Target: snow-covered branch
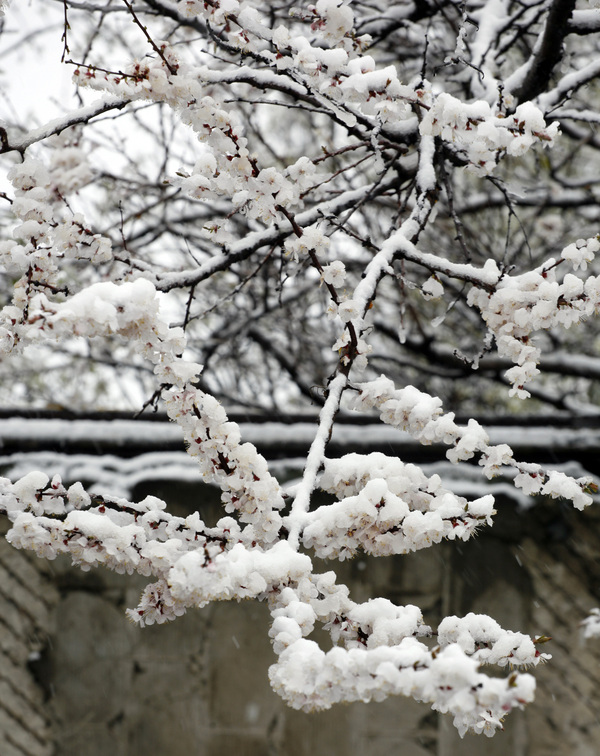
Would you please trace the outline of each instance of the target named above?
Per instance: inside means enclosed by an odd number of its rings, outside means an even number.
[[[516,459],[509,444],[493,444],[479,422],[456,423],[457,396],[471,396],[465,412],[492,404],[507,412],[531,396],[525,387],[537,379],[536,400],[562,407],[595,402],[597,338],[592,323],[600,307],[598,212],[595,135],[569,134],[566,122],[596,123],[585,85],[598,79],[596,17],[562,2],[520,8],[495,0],[458,9],[453,3],[413,6],[321,0],[300,10],[242,0],[125,3],[123,12],[69,0],[68,44],[82,49],[73,73],[81,104],[31,132],[9,122],[0,131],[11,189],[0,194],[10,211],[2,218],[0,342],[0,387],[6,402],[126,404],[131,410],[161,405],[177,425],[200,477],[220,489],[225,515],[209,528],[196,512],[178,518],[155,496],[140,502],[85,491],[83,485],[39,472],[0,481],[0,511],[12,521],[8,542],[49,559],[65,553],[83,570],[99,567],[153,577],[129,617],[141,625],[164,622],[213,601],[252,599],[267,602],[273,619],[269,633],[277,659],[269,673],[273,687],[291,706],[308,710],[405,694],[453,716],[457,730],[494,734],[506,713],[533,700],[535,680],[528,674],[487,675],[480,665],[533,667],[550,657],[538,650],[546,639],[503,629],[487,615],[448,616],[432,631],[417,608],[374,597],[358,605],[333,571],[316,572],[313,557],[334,562],[364,553],[384,558],[470,537],[497,515],[492,494],[466,499],[435,475],[384,453],[328,458],[328,446],[339,412],[371,412],[423,444],[445,444],[450,462],[476,460],[487,479],[510,467],[521,493],[568,499],[580,510],[593,502],[594,482]],[[224,408],[303,408],[317,391],[321,409],[300,480],[287,490]],[[544,381],[544,364],[562,379],[560,399]],[[102,18],[83,44],[76,35],[96,13]],[[576,33],[583,50],[563,56],[561,44]],[[321,626],[334,646],[325,652],[311,636]],[[493,390],[477,371],[498,372]],[[584,626],[587,636],[597,632],[594,612]],[[462,393],[449,388],[455,377],[469,385]],[[532,51],[520,41],[534,34],[538,41]],[[102,100],[86,104],[89,91],[102,92]],[[451,360],[470,367],[450,374]]]

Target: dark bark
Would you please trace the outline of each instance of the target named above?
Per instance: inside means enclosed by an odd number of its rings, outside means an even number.
[[[520,103],[533,99],[546,90],[554,69],[563,57],[563,42],[569,31],[569,24],[575,5],[575,0],[554,0],[550,8],[544,29],[542,33],[542,40],[539,50],[533,55],[529,69],[521,85],[513,94],[516,100]]]

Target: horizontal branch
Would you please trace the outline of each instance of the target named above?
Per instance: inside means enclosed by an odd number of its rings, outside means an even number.
[[[583,67],[581,70],[570,73],[562,77],[558,83],[557,86],[540,96],[537,101],[538,105],[544,112],[548,113],[566,97],[571,97],[573,93],[600,75],[600,58],[596,57],[588,65]]]
[[[33,144],[41,141],[51,136],[56,135],[73,126],[87,123],[97,116],[113,110],[121,110],[129,104],[129,100],[113,97],[106,97],[89,105],[50,121],[43,126],[28,132],[23,138],[8,138],[6,131],[2,129],[0,135],[0,154],[12,151],[17,151],[22,154]]]
[[[262,247],[279,244],[290,235],[291,229],[284,230],[276,224],[267,229],[253,232],[230,246],[226,251],[216,255],[195,269],[177,272],[157,273],[153,281],[157,289],[165,292],[198,284],[218,272],[228,269],[234,264],[245,260]],[[345,192],[334,199],[322,203],[295,216],[297,224],[302,228],[312,225],[328,215],[336,215],[360,202],[363,198],[384,193],[396,184],[396,177],[394,176],[385,181],[371,184]]]
[[[574,10],[567,26],[568,33],[572,33],[580,35],[585,35],[595,33],[600,31],[600,9],[596,8],[581,10]]]
[[[418,264],[433,273],[438,273],[454,279],[458,279],[489,291],[494,289],[501,277],[495,264],[489,267],[478,268],[468,263],[455,263],[430,253],[423,252],[401,235],[391,236],[390,242],[395,246],[394,256],[398,259],[403,259]]]

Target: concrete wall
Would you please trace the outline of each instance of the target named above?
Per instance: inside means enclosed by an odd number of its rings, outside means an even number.
[[[538,694],[534,705],[508,716],[506,730],[494,738],[458,737],[449,720],[410,700],[396,697],[380,704],[341,706],[317,715],[289,710],[269,688],[266,671],[273,658],[268,636],[269,617],[265,607],[255,602],[225,603],[194,611],[168,625],[140,629],[126,621],[124,608],[136,604],[144,579],[105,572],[80,573],[61,560],[48,564],[0,542],[0,756],[299,756],[346,756],[350,754],[420,756],[594,756],[600,753],[600,641],[581,643],[578,624],[592,606],[600,605],[600,524],[597,510],[579,513],[550,501],[520,515],[511,504],[500,504],[497,525],[468,544],[446,544],[408,556],[389,559],[359,559],[340,565],[339,575],[350,583],[355,601],[383,595],[398,603],[417,603],[432,626],[446,613],[487,612],[508,628],[553,636],[547,647],[554,660],[536,671]],[[204,516],[213,516],[214,494],[165,482],[163,490],[151,489],[171,501],[171,509],[179,514],[201,505]],[[133,498],[141,498],[147,491],[140,487]]]

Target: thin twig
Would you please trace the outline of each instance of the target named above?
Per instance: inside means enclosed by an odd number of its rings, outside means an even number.
[[[163,61],[171,74],[176,76],[178,68],[177,65],[171,64],[167,59],[164,53],[164,49],[159,48],[150,35],[146,27],[141,22],[135,12],[132,5],[126,0],[122,0],[128,9],[135,23],[142,31],[149,43],[157,54]]]
[[[64,28],[63,33],[61,39],[63,42],[63,50],[61,58],[61,63],[64,63],[66,57],[70,52],[68,44],[68,31],[70,30],[70,26],[68,20],[68,5],[67,0],[63,0],[64,16]]]

